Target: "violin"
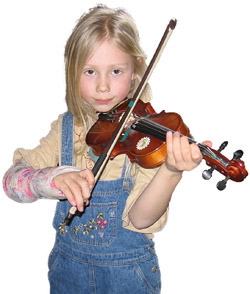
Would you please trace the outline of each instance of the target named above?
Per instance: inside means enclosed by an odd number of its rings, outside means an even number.
[[[189,128],[187,127],[178,113],[161,111],[160,113],[156,113],[151,104],[142,102],[140,99],[136,105],[132,114],[121,134],[109,157],[111,160],[120,154],[125,154],[130,158],[131,162],[135,162],[145,168],[152,168],[161,165],[164,161],[167,155],[166,142],[166,131],[178,132],[183,136],[188,137],[189,142],[197,144],[205,160],[207,165],[211,167],[210,169],[203,171],[202,177],[207,180],[211,178],[214,170],[216,170],[225,176],[224,180],[218,182],[217,187],[220,190],[224,190],[229,179],[237,182],[241,182],[247,177],[248,173],[245,167],[244,162],[239,159],[243,156],[243,151],[239,150],[235,152],[231,161],[220,153],[227,145],[227,141],[222,144],[218,150],[214,150],[206,145],[196,142],[190,134]],[[130,99],[126,99],[116,107],[106,113],[100,113],[99,118],[89,131],[86,137],[86,143],[92,148],[93,152],[96,156],[100,156],[103,152],[111,136],[117,127],[122,116],[130,103]]]
[[[101,113],[98,120],[88,132],[86,140],[87,144],[91,146],[95,154],[99,157],[92,170],[97,182],[108,160],[113,158],[119,154],[126,153],[132,162],[136,162],[143,167],[149,168],[160,165],[164,160],[167,155],[165,137],[167,131],[178,132],[184,136],[188,137],[190,143],[198,143],[190,135],[189,128],[185,125],[180,115],[176,113],[167,113],[163,111],[157,115],[150,103],[144,103],[139,99],[165,47],[177,23],[176,19],[171,19],[149,64],[132,98],[126,100],[110,111],[106,113]],[[236,151],[232,160],[229,160],[219,153],[226,147],[227,142],[224,142],[217,151],[199,142],[198,145],[207,164],[211,168],[203,172],[203,179],[210,179],[214,170],[216,170],[225,175],[225,179],[219,182],[216,187],[222,191],[226,186],[227,181],[230,179],[237,182],[243,181],[248,174],[243,163],[240,159],[244,153],[240,150]],[[64,234],[65,230],[64,227],[70,225],[75,215],[80,216],[83,214],[77,210],[76,206],[72,206],[64,220],[59,227],[60,234]]]

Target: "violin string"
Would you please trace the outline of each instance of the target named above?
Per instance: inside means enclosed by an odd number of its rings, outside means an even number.
[[[171,129],[161,125],[146,118],[141,118],[137,121],[136,125],[140,125],[148,130],[152,136],[161,137],[159,138],[165,141],[166,132],[170,130],[173,134],[175,131]],[[206,156],[211,157],[217,160],[217,156],[208,146],[201,143],[199,143],[190,137],[185,136],[186,137],[187,137],[190,143],[194,143],[197,144],[201,151],[203,155],[208,155]],[[181,136],[184,136],[184,135],[181,134]]]
[[[210,157],[217,158],[215,153],[207,146],[201,143],[197,143],[197,141],[196,141],[190,137],[185,136],[181,134],[181,136],[187,137],[190,143],[194,143],[198,145],[202,153],[202,154],[206,155]],[[152,126],[156,127],[163,132],[164,136],[165,136],[167,131],[171,131],[172,133],[176,132],[164,126],[162,126],[158,124],[147,119],[146,118],[147,126],[154,127]]]
[[[166,132],[163,131],[162,128],[159,127],[159,124],[154,124],[149,121],[146,119],[141,119],[135,124],[134,125],[136,130],[147,133],[163,141],[165,141],[166,136]]]

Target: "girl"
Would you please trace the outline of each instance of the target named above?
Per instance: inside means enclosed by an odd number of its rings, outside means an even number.
[[[57,231],[55,244],[49,259],[49,279],[52,294],[76,293],[160,293],[160,272],[152,238],[154,233],[162,229],[166,222],[168,206],[174,189],[181,179],[183,170],[191,170],[199,164],[202,157],[197,144],[190,145],[185,137],[170,133],[167,134],[167,148],[168,154],[164,164],[156,169],[145,169],[135,164],[131,164],[125,155],[120,155],[108,163],[97,184],[91,171],[97,158],[85,142],[86,133],[97,119],[97,113],[107,112],[126,98],[132,96],[146,68],[145,55],[140,47],[138,33],[131,17],[123,9],[115,10],[102,6],[97,6],[81,17],[73,31],[66,45],[65,52],[66,80],[66,97],[68,112],[60,116],[52,125],[49,134],[40,140],[40,145],[33,150],[17,149],[14,155],[14,164],[6,173],[3,180],[4,190],[11,199],[20,202],[32,202],[43,198],[58,199],[58,203],[54,219],[54,227]],[[75,217],[69,227],[59,227],[72,205],[77,207],[84,214],[80,217]],[[150,91],[148,86],[141,99],[145,102],[150,100]]]

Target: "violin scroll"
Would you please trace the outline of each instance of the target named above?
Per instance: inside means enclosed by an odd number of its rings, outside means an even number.
[[[243,150],[238,150],[234,152],[232,160],[228,159],[220,153],[227,145],[229,143],[226,141],[221,144],[221,145],[217,151],[210,148],[214,155],[203,154],[203,158],[206,160],[206,164],[212,168],[203,171],[202,175],[203,179],[208,180],[212,177],[212,174],[215,169],[225,176],[225,178],[217,183],[217,189],[221,191],[225,189],[228,180],[232,180],[237,182],[241,182],[247,177],[248,173],[242,160],[240,160],[243,155]]]

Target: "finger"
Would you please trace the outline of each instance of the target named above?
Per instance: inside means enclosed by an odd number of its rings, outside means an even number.
[[[63,184],[65,185],[61,185],[60,189],[65,196],[72,206],[76,206],[76,202],[73,194],[71,191],[71,189],[67,186],[69,185]]]
[[[76,205],[78,210],[82,212],[84,209],[84,201],[83,199],[81,186],[76,182],[77,183],[71,182],[71,186],[70,187],[75,199]]]
[[[74,200],[78,210],[82,212],[84,210],[83,201],[81,186],[76,182],[72,179],[69,181],[65,182],[65,183],[67,186],[66,190],[67,189],[69,189],[71,194],[72,195],[73,195]]]
[[[174,136],[172,132],[170,131],[166,133],[168,134],[166,136],[167,146],[167,161],[168,165],[173,166],[175,166],[176,162],[174,154],[174,138],[173,138]]]
[[[192,144],[190,145],[191,149],[191,153],[192,161],[196,163],[196,164],[200,163],[202,159],[202,155],[200,150],[197,144]]]
[[[173,147],[173,135],[171,131],[168,131],[166,135],[167,151],[168,153],[172,153]]]
[[[182,158],[184,162],[184,163],[186,166],[189,165],[192,160],[191,152],[191,148],[187,137],[183,136],[181,137],[180,138],[180,142],[181,148]]]
[[[88,183],[90,190],[92,190],[94,186],[95,182],[95,178],[92,171],[87,169],[84,170],[80,172],[80,176],[85,179]]]
[[[177,132],[175,132],[173,136],[173,155],[175,159],[177,166],[178,164],[179,163],[184,161],[182,152],[181,143],[181,138],[179,133]]]
[[[207,147],[212,147],[212,142],[208,140],[204,141],[202,144],[209,146]]]
[[[91,190],[89,186],[89,183],[79,175],[80,176],[77,176],[75,180],[77,184],[81,190],[81,196],[83,199],[83,203],[84,201],[85,205],[88,205],[89,203],[88,199],[90,198],[91,194]]]

